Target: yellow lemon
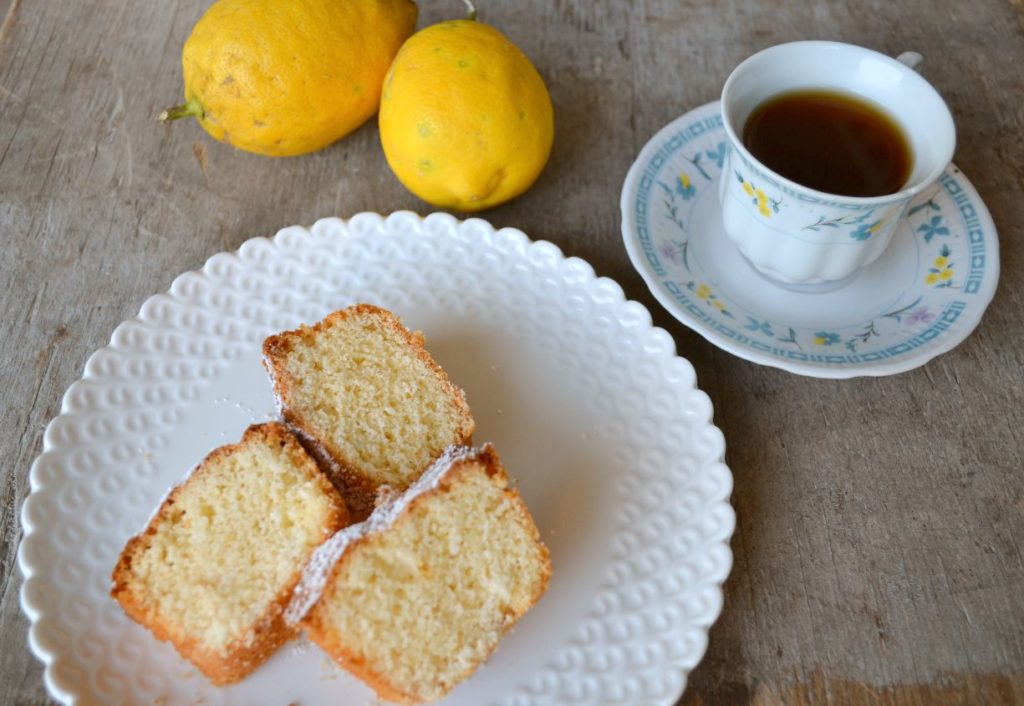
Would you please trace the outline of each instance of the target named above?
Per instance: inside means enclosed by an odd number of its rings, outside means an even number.
[[[414,30],[418,10],[413,0],[217,0],[198,21],[183,48],[182,60],[186,103],[161,114],[162,121],[193,115],[210,135],[246,151],[275,156],[295,155],[318,150],[346,135],[371,117],[378,110],[382,80],[398,49]]]
[[[406,188],[431,204],[463,211],[476,211],[489,208],[516,197],[532,185],[548,160],[554,133],[553,108],[544,82],[527,57],[495,28],[473,20],[455,20],[430,26],[413,35],[401,48],[385,78],[379,118],[381,142],[389,165]]]

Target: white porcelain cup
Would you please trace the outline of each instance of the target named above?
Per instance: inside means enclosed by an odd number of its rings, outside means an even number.
[[[897,60],[865,48],[829,41],[801,41],[774,46],[749,57],[732,72],[725,84],[721,100],[723,120],[731,147],[719,187],[725,231],[755,268],[768,277],[787,284],[814,285],[844,279],[883,254],[912,198],[930,186],[950,163],[955,148],[955,129],[950,111],[935,89],[910,67],[920,61],[920,55],[906,54]],[[761,164],[739,139],[748,116],[764,101],[784,92],[809,89],[834,90],[862,97],[882,107],[902,127],[911,147],[912,165],[909,178],[898,192],[877,197],[853,197],[824,193],[793,182]]]

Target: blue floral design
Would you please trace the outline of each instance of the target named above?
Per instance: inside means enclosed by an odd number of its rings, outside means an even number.
[[[817,345],[832,346],[840,341],[840,337],[838,333],[824,331],[820,331],[814,333],[814,341]]]
[[[712,160],[718,168],[722,168],[728,152],[728,144],[724,141],[720,141],[715,150],[706,150],[705,155],[708,159]]]
[[[747,316],[749,322],[744,326],[748,330],[760,332],[768,336],[775,336],[771,326],[771,323],[767,321],[759,321],[753,317]]]
[[[697,191],[696,187],[693,185],[688,175],[684,172],[680,172],[675,187],[677,193],[685,200],[690,200],[696,195]]]
[[[882,223],[882,220],[877,220],[871,223],[863,223],[856,229],[850,233],[851,237],[858,241],[863,241],[869,239]]]
[[[948,236],[950,232],[949,228],[943,225],[943,220],[941,215],[935,215],[928,222],[921,225],[915,230],[922,234],[926,243],[931,242],[932,238],[937,235],[942,236]]]

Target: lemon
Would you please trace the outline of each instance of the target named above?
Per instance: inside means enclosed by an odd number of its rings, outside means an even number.
[[[548,160],[554,133],[553,109],[545,84],[527,57],[496,29],[473,20],[454,20],[433,25],[416,33],[402,47],[386,75],[379,116],[380,135],[387,162],[404,186],[430,204],[462,211],[476,211],[489,208],[518,196],[533,184]]]
[[[371,117],[378,110],[382,80],[398,49],[414,30],[418,10],[413,0],[217,0],[198,21],[183,48],[182,59],[186,103],[161,114],[162,121],[192,115],[211,136],[246,151],[275,156],[295,155],[318,150],[346,135]]]

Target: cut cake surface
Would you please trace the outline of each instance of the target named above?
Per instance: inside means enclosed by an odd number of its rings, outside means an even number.
[[[237,681],[252,671],[297,632],[282,616],[307,559],[322,541],[349,523],[344,501],[287,428],[280,423],[250,426],[238,444],[221,447],[208,454],[183,483],[170,492],[143,532],[128,541],[113,573],[112,595],[129,616],[150,630],[157,638],[168,641],[217,685]]]
[[[475,426],[463,393],[425,350],[422,337],[409,332],[392,312],[367,304],[360,304],[332,313],[317,324],[271,336],[263,344],[264,359],[285,421],[297,429],[310,450],[332,471],[355,519],[363,519],[372,511],[376,490],[384,484],[403,491],[451,444],[468,444]]]
[[[402,703],[421,703],[441,698],[485,660],[508,630],[546,591],[551,569],[549,554],[519,493],[509,487],[509,478],[492,446],[476,449],[452,447],[403,494],[383,502],[366,522],[339,531],[313,554],[286,614],[287,621],[300,621],[308,636],[345,668],[368,683],[382,698]]]

